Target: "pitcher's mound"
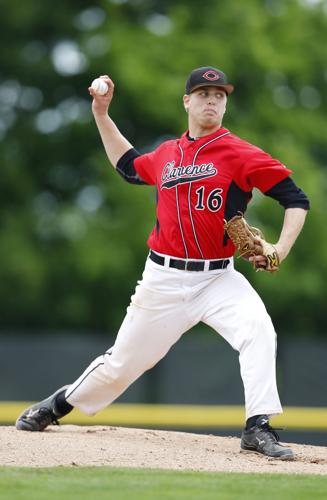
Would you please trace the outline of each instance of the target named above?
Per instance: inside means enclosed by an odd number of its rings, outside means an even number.
[[[177,432],[102,426],[86,426],[63,425],[58,427],[52,426],[43,432],[32,432],[18,431],[13,427],[0,426],[0,465],[36,467],[69,466],[97,466],[130,467],[185,470],[258,473],[259,472],[327,474],[327,447],[294,444],[290,445],[296,455],[295,460],[290,462],[273,459],[254,453],[240,452],[240,438]]]

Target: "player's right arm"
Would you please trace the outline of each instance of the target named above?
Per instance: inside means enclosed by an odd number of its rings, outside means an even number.
[[[108,92],[104,95],[100,95],[96,94],[92,87],[88,87],[89,94],[93,97],[92,108],[93,115],[103,143],[108,158],[112,165],[116,168],[119,159],[122,158],[125,153],[133,148],[131,144],[122,134],[114,122],[110,117],[108,113],[113,96],[114,90],[114,84],[107,74],[100,77],[108,84]]]
[[[120,175],[128,182],[134,184],[147,184],[154,185],[156,182],[152,159],[153,153],[141,155],[123,135],[109,115],[109,108],[113,97],[114,89],[114,82],[106,75],[100,77],[108,84],[108,90],[106,94],[102,95],[97,94],[91,86],[88,90],[93,99],[92,106],[92,111],[106,152],[109,160]],[[135,160],[138,160],[137,169],[135,165]]]

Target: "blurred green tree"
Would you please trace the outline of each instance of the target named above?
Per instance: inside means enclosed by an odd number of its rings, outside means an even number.
[[[52,2],[31,0],[26,3],[10,2],[2,10],[0,37],[2,49],[0,56],[0,147],[2,162],[0,182],[0,311],[3,328],[114,331],[119,325],[136,281],[140,277],[147,252],[145,240],[155,220],[155,191],[148,187],[134,187],[124,183],[109,166],[92,118],[87,88],[94,77],[108,72],[117,84],[111,114],[122,131],[140,151],[146,151],[168,137],[181,135],[186,125],[181,99],[187,74],[195,67],[210,64],[225,70],[237,88],[229,102],[225,125],[237,134],[264,149],[294,170],[294,179],[310,196],[312,208],[302,235],[277,277],[255,272],[241,260],[236,262],[263,297],[278,329],[283,333],[322,335],[327,326],[325,313],[327,270],[327,231],[325,222],[327,149],[325,143],[327,61],[327,2],[267,0],[239,2],[180,0],[106,0],[91,3],[81,0]],[[277,238],[284,211],[274,202],[257,192],[248,213],[251,221],[261,226],[270,240]]]

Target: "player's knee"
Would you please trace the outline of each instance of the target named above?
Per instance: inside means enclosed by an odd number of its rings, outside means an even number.
[[[275,350],[276,340],[276,334],[270,317],[267,313],[260,318],[256,319],[255,327],[252,331],[253,337],[253,341],[260,344],[261,348],[268,351]]]
[[[117,388],[122,388],[129,384],[132,376],[128,364],[121,363],[115,362],[110,357],[106,357],[105,364],[105,371],[107,383],[117,386]]]
[[[253,341],[257,340],[266,343],[266,342],[271,343],[269,342],[275,343],[276,334],[271,319],[264,306],[264,305],[249,309],[246,312],[246,318],[245,322],[247,323],[247,335],[248,339]]]

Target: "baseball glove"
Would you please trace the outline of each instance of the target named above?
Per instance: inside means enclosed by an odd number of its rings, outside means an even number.
[[[251,256],[260,255],[266,257],[266,264],[264,265],[253,262],[254,267],[257,271],[262,270],[269,272],[274,272],[279,269],[280,261],[278,254],[274,246],[266,241],[262,232],[258,229],[248,224],[243,215],[237,215],[224,223],[224,228],[227,234],[234,244],[238,251],[240,256],[242,256],[247,259]]]

